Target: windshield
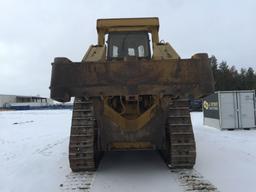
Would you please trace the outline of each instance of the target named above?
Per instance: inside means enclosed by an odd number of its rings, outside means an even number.
[[[149,38],[147,32],[113,32],[108,34],[108,59],[121,59],[125,57],[149,58],[150,58]]]

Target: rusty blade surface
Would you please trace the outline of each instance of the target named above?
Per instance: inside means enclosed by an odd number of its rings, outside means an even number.
[[[96,96],[100,95],[104,96],[123,95],[132,95],[136,94],[143,95],[175,95],[186,96],[191,95],[195,97],[199,97],[207,94],[213,92],[213,83],[212,74],[208,60],[193,59],[165,60],[145,60],[121,61],[91,62],[72,62],[66,58],[56,58],[52,65],[52,75],[50,88],[51,90],[51,97],[57,100],[66,95],[68,98],[72,96],[80,96],[84,95],[91,96]]]

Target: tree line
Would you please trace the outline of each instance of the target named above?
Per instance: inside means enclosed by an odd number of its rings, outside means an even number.
[[[216,83],[215,84],[215,91],[230,90],[252,90],[252,89],[256,90],[256,73],[252,67],[246,68],[242,68],[238,71],[234,66],[229,67],[226,61],[221,61],[219,64],[215,56],[211,56],[210,58],[210,62],[212,69],[214,78]]]

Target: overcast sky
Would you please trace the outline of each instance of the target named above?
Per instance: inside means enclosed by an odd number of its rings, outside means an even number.
[[[224,60],[230,65],[235,65],[237,69],[244,67],[252,67],[256,69],[255,65],[256,41],[256,0],[155,0],[131,0],[127,1],[115,0],[90,1],[82,0],[0,0],[0,94],[38,95],[45,96],[49,96],[49,87],[51,71],[51,63],[56,56],[64,56],[69,58],[74,61],[80,61],[89,46],[97,43],[96,22],[96,18],[131,17],[159,17],[160,21],[160,39],[170,42],[182,58],[190,58],[194,53],[201,52],[206,52],[210,55],[215,55],[219,61]]]

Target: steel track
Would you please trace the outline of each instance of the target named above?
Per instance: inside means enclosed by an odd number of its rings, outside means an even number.
[[[175,100],[169,103],[168,114],[168,119],[166,125],[167,150],[166,159],[167,163],[170,168],[177,169],[186,168],[190,169],[194,167],[196,156],[196,148],[193,130],[192,127],[189,109],[189,104],[188,100],[184,100],[178,99],[180,100]]]
[[[69,157],[70,167],[74,172],[87,171],[92,171],[96,170],[98,164],[99,158],[98,156],[97,137],[98,128],[94,112],[92,100],[84,97],[75,98],[73,109],[72,123],[71,130],[69,148]]]

